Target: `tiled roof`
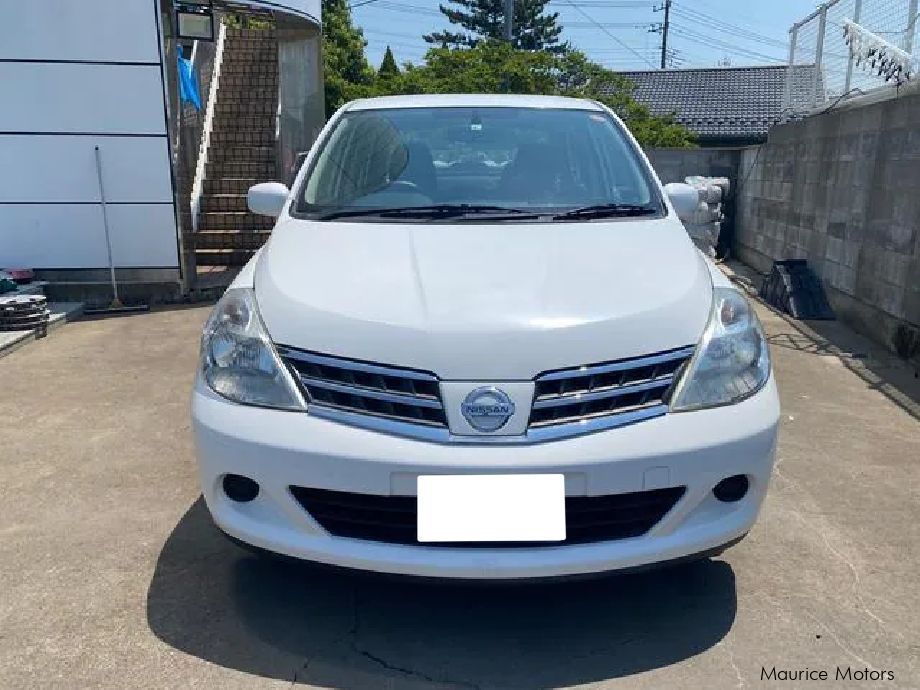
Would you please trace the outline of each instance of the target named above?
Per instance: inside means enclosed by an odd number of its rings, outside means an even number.
[[[675,114],[676,120],[696,134],[701,143],[717,141],[725,143],[753,143],[765,141],[768,129],[781,119],[787,67],[779,66],[731,67],[695,69],[674,69],[620,72],[637,85],[633,96],[657,115]],[[792,80],[794,100],[801,97],[800,91],[810,91],[813,85],[814,65],[799,65],[794,68]]]

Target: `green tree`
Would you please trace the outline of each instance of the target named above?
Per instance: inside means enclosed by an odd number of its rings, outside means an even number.
[[[504,38],[504,0],[448,0],[450,5],[439,5],[439,9],[447,18],[450,23],[461,26],[466,32],[439,31],[423,36],[427,42],[445,47],[474,47],[484,40]],[[562,28],[557,22],[559,14],[555,12],[549,13],[545,9],[549,0],[515,0],[514,9],[512,45],[517,49],[563,53],[569,46],[559,40]]]
[[[634,84],[618,74],[590,61],[582,52],[571,50],[558,56],[548,52],[532,52],[516,50],[503,41],[484,41],[469,49],[457,50],[434,48],[428,51],[424,65],[407,65],[401,74],[387,81],[378,80],[377,92],[381,94],[446,93],[505,93],[561,95],[601,101],[620,116],[643,146],[685,147],[694,145],[691,133],[668,117],[655,116],[633,98]]]
[[[400,72],[389,46],[377,74],[365,57],[366,42],[361,31],[353,25],[347,0],[322,0],[325,95],[327,117],[349,100],[376,95],[426,93],[493,93],[554,94],[599,100],[613,109],[626,123],[643,146],[690,146],[693,142],[691,134],[671,118],[654,116],[632,97],[634,85],[623,77],[591,61],[581,52],[567,48],[561,51],[516,49],[512,44],[483,35],[463,49],[433,48],[429,50],[422,65],[407,64]],[[516,0],[517,7],[529,3],[530,9],[540,13],[547,0]],[[449,0],[458,4],[502,4],[502,0]]]
[[[383,78],[389,78],[398,75],[400,71],[391,49],[389,45],[388,45],[377,73],[378,77]]]
[[[503,42],[487,41],[467,50],[454,50],[446,48],[436,48],[428,51],[425,64],[421,66],[408,65],[398,83],[393,85],[402,93],[517,93],[528,94],[552,92],[555,86],[554,73],[555,58],[551,53],[518,51]]]
[[[692,146],[694,141],[693,134],[683,126],[676,123],[672,116],[654,116],[647,107],[634,99],[635,84],[621,75],[591,61],[582,52],[573,50],[558,58],[559,87],[558,94],[600,101],[616,112],[627,125],[640,144],[646,147],[669,147],[678,148]]]
[[[364,51],[366,44],[362,31],[352,24],[351,13],[346,0],[322,0],[325,103],[327,117],[348,101],[373,94],[374,72],[367,60]]]

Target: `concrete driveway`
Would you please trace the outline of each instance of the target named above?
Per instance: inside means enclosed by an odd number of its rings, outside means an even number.
[[[187,410],[200,329],[209,309],[201,307],[75,324],[0,360],[0,687],[253,687],[291,684],[351,688],[467,688],[572,686],[644,688],[810,687],[819,683],[762,681],[762,668],[828,670],[831,687],[920,687],[920,427],[911,398],[916,384],[902,367],[869,351],[836,353],[833,343],[853,338],[834,324],[827,339],[761,310],[771,340],[784,408],[778,467],[762,518],[748,539],[719,559],[651,574],[549,585],[507,586],[432,584],[367,577],[256,559],[219,536],[198,496]],[[891,673],[894,680],[834,682],[836,668]]]

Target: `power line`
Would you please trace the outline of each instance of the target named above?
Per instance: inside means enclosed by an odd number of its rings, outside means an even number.
[[[385,0],[376,5],[377,8],[416,15],[422,15],[440,17],[444,15],[439,11],[417,5],[402,3],[398,3]]]
[[[562,0],[566,5],[574,7],[597,8],[595,9],[605,8],[627,9],[632,8],[648,8],[653,6],[655,2],[648,0],[628,0],[622,1],[600,0],[579,0],[575,3]]]
[[[702,8],[707,9],[710,13],[706,17],[715,17],[714,12],[717,16],[723,12],[722,8],[709,4],[708,0],[692,0],[692,11],[697,14],[705,14]],[[762,25],[745,18],[743,14],[733,18],[734,25],[743,30],[757,34],[762,30]],[[780,30],[784,35],[788,27],[784,25]],[[679,4],[683,5],[684,0],[679,0]],[[817,1],[810,3],[814,5],[818,4]],[[678,4],[678,0],[674,1]],[[729,22],[722,22],[727,24]]]
[[[416,15],[423,15],[435,17],[443,17],[443,14],[439,11],[413,4],[393,2],[388,0],[382,0],[375,6],[380,9],[386,9],[398,12]],[[648,23],[632,21],[634,22],[601,22],[599,23],[608,28],[645,28]],[[566,21],[564,25],[565,29],[576,28],[597,28],[595,23],[583,21]]]
[[[786,48],[787,43],[724,21],[701,12],[694,10],[688,10],[675,4],[675,14],[685,20],[705,27],[732,32],[733,36],[757,42],[771,47]]]
[[[730,31],[736,36],[743,37],[765,44],[783,48],[787,46],[786,42],[717,18],[698,11],[685,9],[681,6],[675,5],[675,12],[689,21],[714,28]]]
[[[599,53],[628,54],[632,55],[632,52],[619,47],[609,47],[607,48],[598,48],[591,51],[593,53]],[[659,54],[659,48],[636,48],[638,52],[647,54],[651,57],[657,57]]]
[[[778,63],[786,63],[785,59],[772,56],[745,48],[723,41],[714,37],[681,27],[674,27],[672,30],[676,35],[693,42],[709,47],[713,47],[762,60],[772,61]]]
[[[595,28],[599,25],[609,28],[632,28],[636,29],[648,27],[648,23],[634,22],[600,22],[596,23],[576,21],[566,21],[564,25],[564,29],[577,28]]]
[[[417,52],[423,54],[428,51],[428,46],[408,43],[386,39],[380,41],[381,43],[391,47],[398,48],[405,50]]]
[[[391,36],[399,38],[412,39],[417,39],[421,41],[421,36],[414,34],[388,31],[374,28],[361,28],[366,33],[378,34],[386,36]],[[421,45],[426,45],[422,43]]]
[[[653,63],[629,46],[618,37],[613,34],[586,12],[578,5],[568,0],[565,4],[579,12],[584,17],[606,35],[611,38],[620,45],[630,51],[638,58],[650,66],[654,67]]]
[[[725,48],[741,53],[746,53],[753,57],[780,62],[786,62],[785,58],[780,57],[742,46],[730,42],[701,31],[684,27],[674,27],[674,31],[680,33],[684,36],[710,42],[713,46]]]
[[[581,6],[600,7],[632,7],[651,8],[655,3],[647,1],[576,0],[565,0],[564,4],[576,10],[589,21],[579,21],[565,22],[565,29],[577,30],[588,28],[599,29],[622,47],[618,49],[591,51],[600,53],[618,50],[628,53],[653,67],[651,55],[657,56],[657,50],[647,49],[634,49],[616,36],[607,31],[608,28],[630,28],[635,29],[647,27],[647,23],[633,22],[599,22],[585,12]],[[352,4],[352,8],[374,3],[376,8],[404,13],[441,16],[441,11],[397,0],[360,0]],[[364,28],[365,33],[409,39],[419,38],[411,34]],[[648,50],[649,56],[643,56],[639,50]],[[428,48],[420,45],[418,49],[421,53]],[[402,44],[406,49],[410,45]],[[391,42],[395,47],[398,43]]]
[[[703,36],[686,34],[681,29],[674,29],[675,35],[699,45],[711,48],[715,47],[728,53],[735,54],[758,60],[771,62],[777,64],[785,64],[787,60],[747,50],[737,46],[713,40],[712,38]]]

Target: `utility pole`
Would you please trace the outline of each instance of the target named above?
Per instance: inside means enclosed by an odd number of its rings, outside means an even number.
[[[504,0],[504,39],[510,43],[513,39],[513,24],[514,0]]]
[[[662,29],[662,38],[661,53],[660,68],[665,70],[667,61],[667,47],[669,27],[669,16],[672,0],[664,0],[664,19]]]

